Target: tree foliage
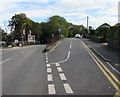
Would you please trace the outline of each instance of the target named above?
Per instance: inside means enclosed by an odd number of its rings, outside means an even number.
[[[105,23],[103,24],[96,29],[96,34],[94,34],[98,37],[101,37],[105,39],[106,39],[109,32],[110,28],[109,24]]]
[[[62,34],[63,35],[66,37],[74,37],[76,33],[82,34],[86,33],[86,28],[82,25],[73,25],[73,24],[66,21],[66,19],[57,15],[50,17],[47,22],[38,23],[31,20],[23,13],[19,13],[21,14],[16,14],[13,16],[12,17],[10,21],[9,22],[9,26],[11,29],[11,33],[10,35],[12,36],[13,40],[18,39],[20,42],[22,39],[22,35],[21,37],[23,29],[25,29],[26,33],[24,34],[27,34],[23,37],[26,37],[27,40],[27,37],[30,31],[35,35],[36,39],[36,41],[38,41],[45,42],[48,37],[58,36]]]
[[[108,39],[111,40],[120,40],[120,24],[119,23],[115,25],[110,27],[110,30],[108,34]]]

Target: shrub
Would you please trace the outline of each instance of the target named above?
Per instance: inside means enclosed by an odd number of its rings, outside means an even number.
[[[16,44],[12,44],[12,47],[17,47],[17,45]]]

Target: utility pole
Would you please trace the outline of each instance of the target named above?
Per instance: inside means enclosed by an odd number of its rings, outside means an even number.
[[[87,29],[88,27],[88,23],[89,17],[87,15]]]

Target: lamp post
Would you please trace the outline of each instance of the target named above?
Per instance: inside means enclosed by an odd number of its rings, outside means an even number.
[[[21,31],[22,42],[24,45],[23,40],[24,42],[23,35],[23,26],[27,23],[23,23],[22,26],[22,33]]]

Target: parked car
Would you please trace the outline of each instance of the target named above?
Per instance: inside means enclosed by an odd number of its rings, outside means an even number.
[[[81,35],[80,34],[76,34],[75,37],[77,38],[81,38]]]

